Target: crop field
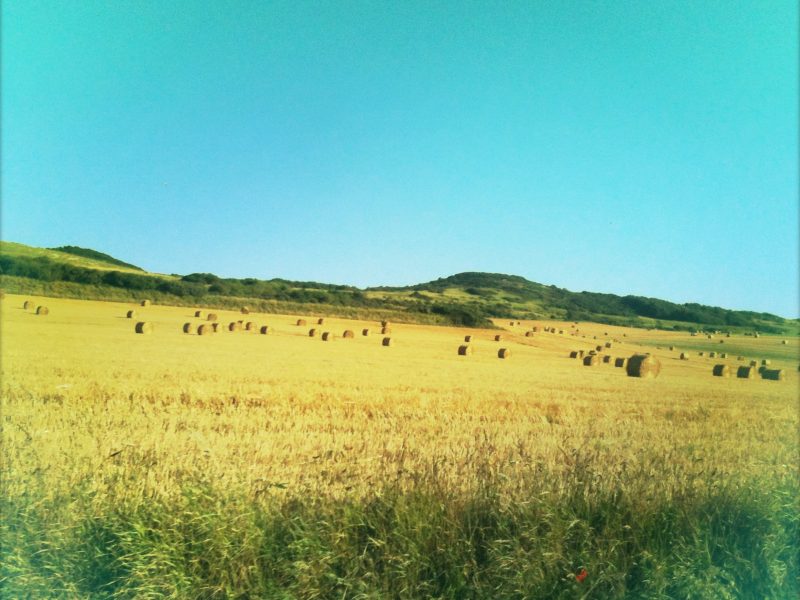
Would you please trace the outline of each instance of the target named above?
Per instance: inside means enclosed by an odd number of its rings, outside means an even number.
[[[495,331],[390,323],[391,333],[381,334],[381,323],[328,318],[320,326],[314,314],[272,315],[216,310],[221,331],[204,336],[183,333],[183,325],[208,323],[187,308],[6,295],[2,302],[2,545],[0,585],[4,597],[233,598],[640,598],[792,598],[800,591],[798,556],[798,403],[798,338],[731,336],[640,330],[585,323],[497,320]],[[649,352],[662,362],[658,378],[629,377],[612,359]],[[781,381],[736,378],[737,367],[766,359],[784,374]],[[586,367],[569,352],[597,348],[612,361]],[[238,320],[269,326],[268,334],[227,329]],[[46,316],[21,308],[25,300],[50,308]],[[712,377],[715,364],[730,364],[732,377]],[[466,335],[472,335],[471,355],[457,355]],[[154,324],[148,335],[133,332],[138,320]]]

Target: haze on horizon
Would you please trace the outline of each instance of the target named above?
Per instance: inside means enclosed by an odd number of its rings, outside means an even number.
[[[97,1],[77,4],[2,3],[2,239],[43,247],[74,245],[96,249],[155,272],[211,272],[224,277],[284,278],[366,286],[415,284],[465,271],[509,273],[572,290],[632,294],[799,317],[798,208],[798,12],[795,2],[755,3],[528,3],[345,3],[145,2],[110,4]]]

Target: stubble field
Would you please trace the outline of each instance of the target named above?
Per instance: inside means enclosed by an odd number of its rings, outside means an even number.
[[[226,330],[205,336],[183,334],[183,323],[203,323],[187,308],[6,296],[2,303],[2,442],[3,474],[2,587],[14,597],[374,597],[530,598],[571,597],[792,597],[798,592],[798,342],[768,336],[716,338],[588,324],[498,321],[501,331],[391,324],[392,346],[383,346],[379,323],[328,319],[320,326],[313,315],[263,315],[214,310],[223,326],[240,319],[271,327],[268,335]],[[655,379],[632,378],[611,363],[586,368],[568,352],[600,346],[614,358],[649,351],[662,361],[661,375]],[[737,379],[734,370],[752,359],[767,359],[786,372],[785,380]],[[25,299],[50,307],[46,317],[21,309]],[[731,364],[733,378],[711,377],[713,364]],[[134,334],[137,319],[154,323],[151,335]],[[458,357],[457,349],[471,333],[474,354]],[[310,327],[335,334],[335,342],[308,336]],[[510,358],[498,359],[498,348],[510,349]],[[697,355],[726,351],[725,359]]]

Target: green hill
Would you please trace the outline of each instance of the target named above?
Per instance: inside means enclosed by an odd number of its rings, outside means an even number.
[[[385,318],[401,321],[492,327],[491,318],[528,319],[556,319],[596,322],[629,326],[691,330],[699,329],[755,330],[767,333],[795,334],[800,323],[766,313],[730,310],[696,304],[677,304],[653,298],[571,291],[530,281],[515,275],[467,272],[412,286],[359,289],[351,286],[277,279],[270,280],[222,278],[210,273],[195,273],[182,276],[150,273],[98,251],[71,246],[45,250],[11,242],[0,242],[0,284],[9,292],[110,300],[135,300],[146,296],[158,302],[180,305],[225,308],[237,308],[245,304],[260,312],[311,313],[372,319]]]

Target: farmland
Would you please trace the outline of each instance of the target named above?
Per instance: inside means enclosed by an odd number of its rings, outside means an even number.
[[[215,597],[792,597],[798,590],[798,338],[702,336],[586,323],[496,320],[499,331],[392,323],[392,346],[383,346],[379,323],[330,318],[318,326],[313,314],[278,315],[215,310],[224,325],[241,319],[270,327],[269,335],[230,331],[204,336],[183,334],[183,323],[202,323],[189,308],[6,295],[2,302],[3,551],[0,583],[10,596]],[[610,363],[586,368],[569,352],[597,347],[616,358],[649,351],[663,363],[658,379],[635,379]],[[786,371],[784,381],[711,377],[713,364],[743,365],[756,358]],[[136,335],[129,309],[154,326],[151,335]],[[26,298],[51,310],[45,317],[21,308]],[[311,326],[338,336],[329,343],[307,334]],[[473,335],[471,356],[456,354],[466,335]],[[727,359],[707,358],[711,351],[728,353]],[[353,340],[340,337],[345,328],[357,332]],[[499,348],[511,349],[510,358],[498,359]]]

